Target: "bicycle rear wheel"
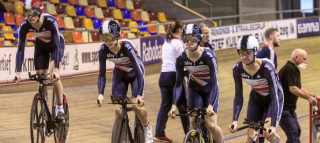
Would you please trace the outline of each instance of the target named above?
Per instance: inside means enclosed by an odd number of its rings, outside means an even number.
[[[45,139],[46,123],[42,121],[44,121],[44,117],[43,112],[44,114],[44,109],[42,105],[42,101],[41,96],[38,92],[34,97],[31,108],[30,125],[31,143],[44,143],[45,141]]]
[[[127,124],[127,137],[125,140],[125,125],[126,127],[125,119],[121,117],[118,117],[115,122],[113,127],[112,136],[112,143],[133,143],[131,130],[129,126],[129,124]]]
[[[144,135],[144,131],[143,126],[141,122],[137,116],[136,114],[135,116],[135,120],[134,135],[134,143],[144,143],[145,141]]]
[[[205,143],[203,139],[202,137],[201,139],[201,136],[199,140],[199,134],[197,130],[190,130],[186,135],[183,141],[183,143]]]
[[[69,109],[67,97],[63,94],[63,105],[65,116],[65,125],[61,126],[59,126],[54,130],[54,134],[55,142],[58,143],[66,143],[68,142],[69,132],[70,117],[69,116]],[[55,102],[54,102],[55,104],[57,103]],[[55,114],[55,112],[52,113]]]

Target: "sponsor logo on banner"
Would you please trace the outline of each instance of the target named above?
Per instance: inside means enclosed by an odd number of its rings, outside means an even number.
[[[305,19],[297,19],[297,33],[298,31],[297,37],[299,38],[304,37],[315,36],[319,36],[320,34],[319,28],[320,30],[319,23],[319,18],[307,18]]]
[[[161,54],[162,46],[165,40],[165,35],[160,35],[162,36],[152,37],[144,38],[140,39],[141,51],[141,58],[145,66],[146,65],[160,62],[161,60]]]
[[[236,47],[237,42],[240,37],[244,35],[251,35],[255,37],[256,37],[259,42],[260,43],[264,42],[264,33],[267,28],[267,22],[262,22],[258,23],[255,23],[238,25],[221,27],[217,28],[211,28],[210,31],[210,38],[209,42],[212,46],[214,50],[217,50],[229,48]]]
[[[290,20],[284,20],[274,21],[268,22],[268,27],[270,28],[274,28],[278,29],[281,40],[294,39],[298,38],[297,37],[296,22],[296,20],[294,19]]]
[[[0,57],[1,55],[0,64],[0,71],[8,72],[9,74],[9,75],[13,73],[11,66],[13,66],[12,63],[12,57],[11,53],[7,54],[1,54]]]

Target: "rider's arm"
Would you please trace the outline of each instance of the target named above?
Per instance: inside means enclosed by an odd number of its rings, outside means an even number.
[[[16,72],[20,72],[23,70],[21,69],[24,57],[25,46],[26,36],[28,32],[28,29],[26,25],[26,24],[25,20],[20,26],[18,32],[19,37],[18,42],[18,49],[16,55]]]
[[[144,88],[145,90],[144,77],[144,66],[141,59],[139,57],[136,53],[134,48],[132,44],[130,43],[125,43],[129,45],[129,47],[127,47],[126,54],[129,58],[133,67],[133,69],[137,78],[138,90],[138,95],[139,95],[143,96]],[[137,95],[133,95],[133,97],[137,97]]]
[[[211,90],[212,88],[209,98],[209,103],[214,106],[214,104],[218,104],[219,100],[219,90],[218,75],[218,71],[217,62],[215,56],[211,56],[213,57],[208,58],[206,62],[210,69],[210,74]],[[210,53],[214,55],[214,53],[212,52]]]
[[[269,93],[271,100],[270,105],[271,103],[271,126],[276,127],[277,120],[281,118],[277,116],[281,116],[282,108],[280,104],[278,104],[283,102],[283,95],[284,94],[278,95],[278,88],[282,88],[280,84],[277,80],[278,80],[277,77],[275,70],[272,64],[273,63],[267,62],[264,67],[264,75],[268,82],[269,89]],[[282,101],[280,101],[281,99]],[[279,86],[281,87],[278,87]]]
[[[104,43],[99,49],[98,53],[99,59],[99,71],[98,84],[98,88],[99,94],[105,95],[104,94],[104,92],[106,80],[105,76],[106,72],[106,57],[104,51]]]
[[[50,25],[51,37],[52,37],[51,41],[53,45],[53,47],[55,50],[55,51],[54,55],[52,55],[54,60],[55,68],[59,68],[59,63],[60,65],[61,59],[59,58],[60,56],[60,36],[63,36],[58,34],[62,34],[59,31],[58,24],[56,20],[54,20]]]
[[[241,63],[238,63],[234,66],[233,71],[233,76],[235,84],[235,95],[233,109],[233,121],[238,121],[239,115],[241,111],[243,104],[243,89],[242,80],[239,72],[238,71],[238,64],[242,64]]]
[[[184,73],[184,69],[183,62],[179,62],[179,56],[176,60],[176,83],[174,88],[173,97],[173,104],[176,105],[179,103],[180,99],[184,97],[183,91],[184,89],[183,85]]]

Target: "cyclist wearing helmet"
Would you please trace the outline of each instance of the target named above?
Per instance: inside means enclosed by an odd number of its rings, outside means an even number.
[[[27,33],[31,33],[36,36],[35,44],[34,63],[36,72],[47,74],[48,73],[49,61],[50,63],[50,67],[49,72],[51,73],[51,77],[54,87],[54,92],[56,93],[57,101],[57,115],[56,119],[57,123],[65,121],[65,117],[63,107],[63,87],[60,78],[60,70],[64,53],[65,45],[65,41],[63,36],[59,30],[57,21],[54,17],[48,14],[42,13],[44,8],[40,0],[26,0],[24,3],[24,14],[26,18],[24,20],[21,24],[18,30],[19,39],[18,44],[18,48],[16,56],[16,75],[17,79],[16,82],[19,83],[21,79],[22,65],[24,58],[25,45],[26,37]],[[45,92],[46,97],[47,95],[47,90],[44,86]]]
[[[240,57],[241,61],[235,64],[233,68],[233,75],[235,83],[235,93],[234,104],[233,121],[229,127],[230,132],[234,133],[236,130],[238,118],[243,104],[243,91],[242,80],[243,80],[252,87],[249,100],[247,113],[247,117],[248,121],[262,121],[266,117],[265,121],[269,121],[263,126],[267,129],[272,129],[272,133],[265,132],[263,133],[268,141],[272,143],[280,143],[280,137],[276,133],[276,128],[279,123],[283,106],[283,91],[276,71],[271,61],[267,59],[256,59],[257,51],[259,44],[256,38],[252,36],[246,35],[238,39],[237,46],[237,50]],[[252,142],[254,129],[249,128],[247,142]],[[232,123],[234,125],[234,129],[231,129]]]
[[[132,100],[134,102],[139,99],[140,103],[139,105],[133,104],[133,109],[139,118],[142,123],[144,127],[144,134],[146,143],[153,143],[153,138],[152,129],[147,119],[147,112],[144,107],[144,102],[143,100],[145,87],[144,82],[144,66],[134,47],[132,41],[125,39],[119,40],[120,36],[120,27],[117,22],[112,20],[108,20],[103,23],[99,30],[100,35],[101,39],[105,42],[100,47],[98,52],[99,56],[99,68],[98,87],[99,93],[98,98],[96,103],[100,107],[102,106],[104,97],[104,90],[106,82],[105,73],[106,75],[106,61],[107,59],[115,63],[115,67],[113,71],[112,86],[112,95],[117,96],[121,95],[125,99],[127,94],[128,89],[128,85],[131,84],[132,94],[133,97]],[[121,105],[115,107],[115,113],[117,117],[121,115]]]
[[[205,122],[206,126],[213,136],[216,143],[224,142],[224,140],[221,129],[217,124],[218,109],[219,103],[219,94],[218,73],[216,57],[213,51],[207,48],[200,47],[200,42],[202,38],[202,32],[198,25],[192,24],[187,24],[183,30],[183,40],[186,46],[186,50],[180,54],[176,60],[176,82],[174,90],[174,95],[172,108],[168,114],[171,118],[175,118],[175,111],[177,107],[178,103],[183,96],[183,86],[184,68],[190,72],[187,94],[187,102],[188,106],[195,107],[207,107],[207,115],[205,115]],[[191,116],[190,121],[190,129],[195,129],[195,118]]]

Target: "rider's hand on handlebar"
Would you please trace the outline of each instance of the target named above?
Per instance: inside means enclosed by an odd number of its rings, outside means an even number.
[[[136,100],[134,101],[130,100],[133,102],[137,103],[138,108],[139,107],[142,107],[146,104],[145,103],[141,95],[139,95],[135,98],[131,98]],[[141,103],[138,103],[138,99],[139,101]]]
[[[214,115],[215,114],[213,110],[213,106],[211,104],[209,105],[208,106],[206,110],[207,115],[210,117]]]
[[[232,124],[230,124],[228,128],[231,133],[235,133],[237,128],[237,121],[233,121]]]
[[[172,118],[173,120],[175,117],[176,105],[173,104],[171,109],[168,114],[168,116]]]
[[[19,84],[21,79],[21,73],[20,72],[16,72],[16,74],[15,79],[14,79],[17,84]]]
[[[104,96],[101,94],[100,93],[96,101],[96,105],[99,107],[101,107],[103,104]]]
[[[267,129],[266,133],[267,131],[267,136],[270,136],[271,137],[275,135],[275,131],[276,131],[275,127],[271,126]]]

